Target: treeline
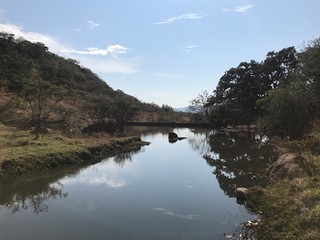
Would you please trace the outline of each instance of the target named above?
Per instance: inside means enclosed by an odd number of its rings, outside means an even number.
[[[198,107],[201,111],[215,128],[225,127],[229,125],[249,125],[254,124],[265,130],[266,133],[273,134],[283,137],[291,137],[296,138],[301,136],[307,132],[315,121],[319,117],[320,87],[320,37],[307,44],[301,52],[297,52],[294,47],[285,48],[278,52],[270,51],[262,62],[257,62],[253,60],[249,62],[241,62],[238,67],[229,69],[220,79],[216,88],[211,96],[206,97],[206,92],[200,95],[191,102],[193,107]]]
[[[12,34],[0,32],[0,94],[7,93],[0,100],[0,121],[10,121],[17,122],[35,127],[36,136],[50,122],[60,123],[59,127],[68,131],[76,126],[87,126],[87,130],[96,130],[98,131],[107,129],[122,128],[125,123],[137,116],[142,112],[147,113],[162,112],[164,113],[172,111],[166,106],[162,108],[153,104],[143,103],[136,98],[124,93],[120,90],[114,90],[105,82],[89,69],[81,66],[76,60],[70,59],[65,59],[55,54],[51,53],[45,45],[39,42],[34,43],[21,38],[17,38]]]

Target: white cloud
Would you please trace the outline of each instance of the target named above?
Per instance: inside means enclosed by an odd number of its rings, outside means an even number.
[[[190,46],[186,46],[184,49],[184,51],[188,53],[188,52],[192,51],[192,49],[199,47],[195,45],[188,45]]]
[[[139,60],[138,58],[128,59],[120,59],[116,56],[127,53],[128,49],[125,47],[118,44],[110,45],[105,49],[93,48],[88,48],[84,51],[79,51],[69,47],[64,44],[58,39],[48,35],[34,32],[28,32],[23,30],[23,28],[12,24],[0,24],[0,31],[9,33],[14,34],[17,38],[21,37],[32,42],[41,42],[47,46],[51,52],[53,52],[61,56],[74,59],[79,60],[81,65],[91,69],[93,72],[102,73],[116,73],[131,74],[139,72],[137,68],[137,63]]]
[[[92,55],[96,55],[105,56],[111,54],[123,54],[127,53],[128,49],[128,48],[125,47],[117,44],[113,45],[108,46],[106,49],[101,49],[93,47],[89,48],[86,48],[86,51],[82,51],[70,49],[62,49],[61,52],[64,53],[69,54],[73,54]]]
[[[254,7],[254,5],[247,5],[243,6],[237,7],[233,9],[226,8],[222,8],[222,11],[226,12],[230,12],[245,13],[249,11],[249,9],[250,9]]]
[[[89,24],[88,28],[91,29],[93,29],[101,25],[98,23],[96,23],[90,20],[88,20],[87,23]]]
[[[203,18],[207,16],[206,14],[202,13],[188,13],[190,14],[185,14],[178,16],[173,17],[160,22],[153,23],[158,25],[163,24],[171,24],[178,21],[187,19],[191,20],[195,20]]]
[[[246,12],[250,9],[254,7],[253,5],[247,5],[245,6],[238,7],[233,11],[238,12],[245,13]]]
[[[14,34],[17,38],[21,37],[32,42],[40,42],[46,45],[50,50],[51,51],[57,53],[64,47],[57,39],[45,34],[42,34],[34,32],[29,32],[23,31],[22,27],[17,26],[12,24],[0,24],[0,31],[5,32],[12,34]]]

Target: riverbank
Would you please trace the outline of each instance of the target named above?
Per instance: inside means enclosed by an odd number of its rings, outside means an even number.
[[[255,226],[255,239],[320,239],[320,150],[319,146],[320,140],[320,135],[314,135],[298,141],[289,141],[279,140],[272,142],[280,147],[281,155],[278,161],[267,170],[271,181],[268,187],[258,194],[251,196],[247,202],[248,209],[261,216],[261,224]]]
[[[87,136],[69,138],[52,132],[36,140],[32,134],[28,131],[19,130],[13,127],[9,127],[4,125],[0,125],[0,177],[4,177],[7,175],[16,175],[45,170],[61,166],[76,164],[85,161],[96,161],[108,156],[124,151],[136,150],[149,143],[143,141],[138,137],[130,137],[114,138]]]

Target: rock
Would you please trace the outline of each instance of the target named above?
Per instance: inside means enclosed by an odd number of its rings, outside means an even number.
[[[186,139],[185,137],[179,137],[176,133],[172,132],[170,132],[168,138],[168,139],[170,143],[174,143],[181,140]]]
[[[257,220],[250,220],[245,223],[246,228],[247,227],[251,227],[258,226],[261,222],[261,220],[259,219],[255,219]]]
[[[240,204],[242,204],[248,199],[252,196],[258,195],[262,195],[264,193],[264,189],[258,186],[254,186],[250,188],[248,188],[240,187],[235,190],[237,201]]]
[[[172,132],[170,132],[168,138],[171,139],[178,139],[178,135],[176,133]]]
[[[237,200],[246,200],[248,198],[249,194],[249,189],[241,187],[240,187],[235,190],[236,194]]]
[[[284,179],[286,178],[290,180],[297,177],[301,177],[309,173],[308,172],[308,171],[306,163],[306,159],[293,153],[289,153],[281,156],[280,157],[274,164],[272,164],[268,170],[270,179],[272,180],[279,179]]]

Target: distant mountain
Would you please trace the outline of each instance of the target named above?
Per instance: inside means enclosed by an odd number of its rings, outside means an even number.
[[[184,107],[180,108],[174,108],[174,111],[177,112],[186,112],[184,113],[190,112],[188,107]]]

